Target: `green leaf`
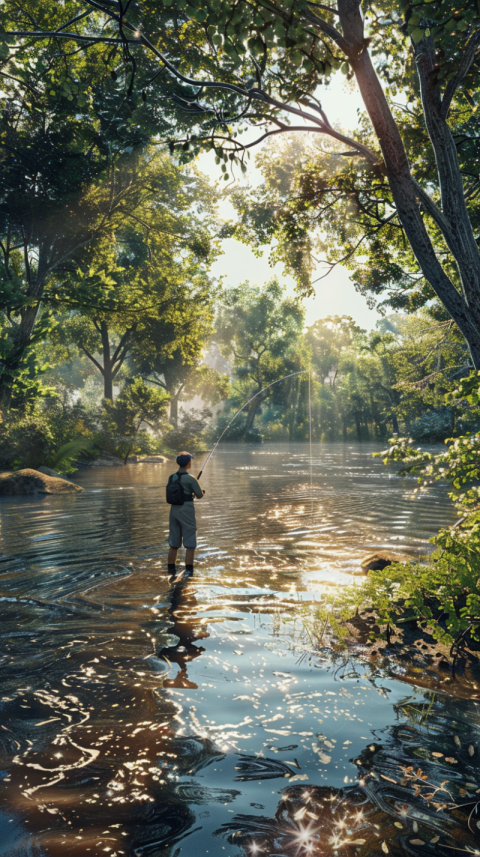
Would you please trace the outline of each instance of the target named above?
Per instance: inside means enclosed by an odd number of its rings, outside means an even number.
[[[411,34],[410,34],[413,41],[417,44],[423,39],[424,35],[424,30],[420,28],[415,28]]]

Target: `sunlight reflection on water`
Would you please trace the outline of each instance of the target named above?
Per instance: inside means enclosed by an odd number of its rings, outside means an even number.
[[[202,482],[208,494],[198,507],[200,543],[196,576],[171,587],[165,574],[168,507],[164,501],[164,485],[171,466],[144,465],[86,471],[77,478],[86,490],[79,496],[1,499],[1,589],[2,607],[0,771],[1,785],[0,855],[158,855],[162,857],[222,857],[250,853],[259,829],[263,854],[334,853],[308,834],[302,845],[308,811],[318,820],[318,802],[359,786],[359,758],[374,741],[395,759],[407,753],[397,730],[411,728],[411,709],[424,705],[425,694],[384,675],[380,668],[309,652],[299,642],[299,607],[328,585],[350,581],[364,553],[383,546],[415,555],[428,549],[428,537],[455,516],[442,488],[413,501],[408,495],[413,483],[399,480],[371,456],[372,446],[325,445],[314,448],[311,489],[307,444],[276,447],[223,447],[212,460]],[[460,732],[478,729],[474,703],[456,706]],[[385,810],[376,806],[365,837],[370,843],[377,823],[391,840]],[[304,788],[312,788],[312,809],[298,803]],[[432,723],[442,725],[442,707],[431,711]],[[416,820],[404,824],[404,833],[414,837]],[[352,790],[347,799],[358,808],[360,798]],[[275,825],[285,832],[275,846]],[[292,840],[291,824],[299,828]]]

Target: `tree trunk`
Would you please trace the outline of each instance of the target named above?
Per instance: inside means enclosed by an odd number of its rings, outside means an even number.
[[[354,415],[358,440],[362,441],[362,434],[360,418],[358,412],[355,412],[355,415]]]
[[[396,414],[392,414],[391,416],[392,424],[392,430],[394,434],[399,434],[399,427],[398,420]]]
[[[462,176],[460,171],[455,141],[446,120],[448,106],[444,111],[438,82],[437,61],[433,36],[423,38],[416,48],[416,61],[423,107],[428,134],[435,154],[442,204],[442,211],[450,227],[444,231],[444,237],[457,263],[460,275],[463,294],[478,324],[480,317],[480,257],[476,243],[465,200]]]
[[[111,359],[111,353],[108,327],[106,322],[102,321],[100,326],[101,330],[103,365],[104,393],[104,398],[113,401],[113,363]]]
[[[255,418],[261,403],[260,396],[258,396],[253,399],[247,411],[247,415],[245,427],[245,431],[246,433],[252,430],[254,423]]]
[[[170,404],[170,421],[176,430],[178,427],[178,395],[176,395],[171,397]]]
[[[0,408],[9,408],[11,403],[12,391],[16,372],[21,365],[26,352],[29,347],[40,307],[44,289],[45,279],[37,276],[37,281],[27,290],[27,297],[36,297],[37,301],[34,305],[27,306],[21,313],[20,321],[12,337],[12,346],[11,353],[7,355],[0,368]]]
[[[399,218],[422,272],[466,339],[475,368],[480,369],[480,314],[477,308],[480,301],[480,293],[475,292],[476,282],[480,282],[480,266],[471,247],[467,236],[463,238],[463,247],[467,243],[469,248],[468,263],[475,269],[468,279],[470,294],[468,301],[458,291],[441,266],[429,235],[424,224],[420,208],[420,200],[441,229],[457,263],[461,276],[465,266],[459,256],[459,243],[448,219],[413,179],[401,136],[374,68],[365,43],[363,21],[358,0],[338,0],[338,9],[344,37],[348,44],[348,56],[356,77],[361,94],[383,153],[387,176]],[[449,169],[454,171],[450,178],[452,186],[460,180],[458,163],[454,164],[450,158]],[[458,208],[458,192],[456,198]]]

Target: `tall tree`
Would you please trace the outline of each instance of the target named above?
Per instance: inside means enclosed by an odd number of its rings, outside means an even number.
[[[50,57],[63,46],[103,44],[106,57],[112,41],[123,40],[125,76],[131,93],[139,60],[157,69],[145,90],[147,98],[169,98],[187,117],[177,135],[192,152],[207,144],[214,147],[227,175],[230,166],[243,163],[245,152],[256,142],[244,143],[235,132],[251,125],[262,128],[259,139],[292,131],[320,135],[342,144],[342,153],[362,190],[364,207],[375,210],[376,235],[394,223],[412,252],[416,263],[413,292],[420,274],[445,306],[467,340],[474,365],[480,369],[480,257],[468,202],[477,173],[466,181],[465,152],[470,154],[470,165],[476,165],[478,118],[466,115],[463,107],[478,87],[480,35],[477,0],[419,0],[402,4],[402,14],[393,0],[378,0],[362,13],[359,0],[332,0],[331,4],[304,0],[155,0],[115,4],[108,0],[69,0],[62,7],[64,24],[60,34],[45,15],[35,17],[39,0],[28,0],[20,7],[13,3],[2,6],[3,24],[21,51],[29,50],[34,40],[43,39]],[[368,115],[368,129],[348,137],[331,125],[318,98],[318,85],[339,69],[356,80]],[[425,123],[427,158],[423,159],[393,104],[398,92],[403,89],[412,113]],[[303,279],[309,272],[301,237],[296,237],[287,253]]]
[[[101,373],[104,381],[104,397],[112,400],[114,380],[131,357],[141,375],[149,365],[164,361],[180,348],[185,354],[194,347],[196,355],[201,353],[211,328],[215,287],[207,271],[219,252],[214,234],[218,231],[215,194],[204,177],[193,170],[176,168],[168,157],[158,155],[150,159],[139,159],[135,181],[136,192],[124,198],[120,219],[114,223],[108,236],[89,245],[78,265],[56,289],[55,299],[70,310],[70,316],[57,332],[57,336],[71,339]]]
[[[251,431],[261,404],[272,395],[272,388],[262,392],[263,388],[286,375],[301,371],[305,366],[305,355],[302,346],[302,334],[305,311],[298,301],[285,296],[285,289],[275,279],[260,289],[246,283],[225,293],[217,322],[217,341],[224,356],[232,360],[234,374],[242,384],[242,388],[247,397],[257,394],[248,407],[246,415],[245,432]]]
[[[330,387],[334,389],[339,369],[340,360],[342,353],[352,350],[354,343],[360,339],[364,333],[350,316],[333,316],[317,320],[307,331],[307,340],[312,353],[312,365],[316,372],[321,384],[323,384],[328,380]]]
[[[18,52],[0,42],[0,189],[0,408],[9,405],[13,383],[21,370],[39,322],[46,322],[45,303],[72,266],[79,263],[87,246],[110,231],[124,216],[125,208],[133,209],[138,153],[149,140],[148,108],[139,95],[126,104],[124,94],[119,92],[98,50],[90,50],[85,54],[71,51],[62,68],[36,50],[34,44]],[[53,4],[48,15],[53,23],[61,4]],[[143,126],[135,122],[136,109],[143,114]],[[12,7],[3,9],[2,28]],[[42,5],[35,4],[34,17]]]

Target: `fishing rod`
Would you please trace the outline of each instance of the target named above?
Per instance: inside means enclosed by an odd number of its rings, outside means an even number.
[[[310,370],[301,370],[303,371],[291,373],[270,383],[252,396],[239,408],[232,418],[215,443],[207,457],[202,468],[196,479],[200,479],[210,459],[224,436],[239,414],[258,396],[266,390],[278,383],[289,378],[305,374]]]

